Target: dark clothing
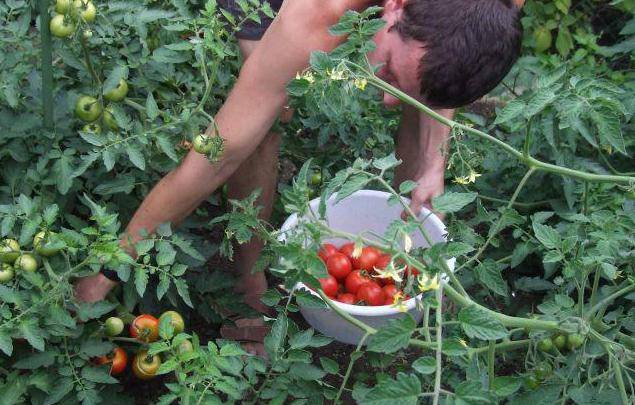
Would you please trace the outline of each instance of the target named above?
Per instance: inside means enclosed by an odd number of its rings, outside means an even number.
[[[273,20],[262,13],[260,13],[261,24],[249,19],[242,23],[239,30],[235,34],[237,38],[248,40],[260,40]],[[235,0],[218,0],[219,6],[230,13],[235,17],[237,22],[243,20],[245,16]],[[267,0],[273,10],[277,13],[282,5],[283,0]]]

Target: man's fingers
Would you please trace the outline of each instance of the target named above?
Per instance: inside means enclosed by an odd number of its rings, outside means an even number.
[[[416,199],[412,199],[410,204],[410,208],[412,212],[416,215],[418,215],[421,209],[424,204]],[[403,210],[401,215],[401,219],[405,221],[407,221],[410,216],[409,212],[407,210]]]

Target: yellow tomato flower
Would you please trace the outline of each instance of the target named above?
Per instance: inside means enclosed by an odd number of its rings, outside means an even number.
[[[354,81],[354,86],[363,91],[364,91],[367,85],[367,80],[364,78],[356,78]]]
[[[437,290],[440,285],[439,280],[439,276],[437,275],[430,277],[426,274],[421,274],[418,279],[419,287],[422,292],[433,290]]]
[[[398,292],[394,295],[393,299],[393,303],[391,306],[397,309],[401,312],[405,312],[407,311],[407,307],[404,302],[403,300],[403,296],[402,292]]]
[[[329,76],[331,80],[337,80],[335,81],[347,79],[346,78],[346,75],[344,71],[342,70],[333,70],[331,71],[327,71],[327,73]]]

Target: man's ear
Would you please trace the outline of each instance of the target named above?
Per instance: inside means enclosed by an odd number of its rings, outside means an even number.
[[[512,0],[513,4],[520,9],[522,8],[525,2],[525,0]]]

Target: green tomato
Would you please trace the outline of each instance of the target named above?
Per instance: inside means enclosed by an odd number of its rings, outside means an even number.
[[[75,0],[73,3],[74,8],[81,19],[87,23],[91,23],[95,20],[96,14],[96,8],[93,3],[89,0]]]
[[[184,340],[177,348],[177,353],[182,355],[183,354],[188,353],[193,351],[193,347],[192,343],[188,340]]]
[[[116,121],[112,113],[112,111],[113,111],[111,107],[107,107],[104,112],[103,115],[103,121],[106,126],[113,131],[117,131],[119,127],[118,126]]]
[[[81,96],[78,100],[75,107],[75,115],[82,120],[86,122],[92,122],[98,119],[102,112],[102,108],[97,99],[93,97],[89,96]]]
[[[12,239],[4,239],[0,244],[0,261],[4,263],[14,263],[17,258],[19,257],[20,253],[20,248],[19,244],[16,240]]]
[[[82,131],[88,133],[92,133],[97,134],[101,133],[101,127],[99,124],[95,123],[90,123],[88,124],[87,124],[82,127]]]
[[[566,336],[562,335],[557,335],[557,336],[551,338],[553,344],[557,349],[561,351],[565,348],[567,339]]]
[[[38,267],[38,263],[36,259],[33,255],[29,254],[22,254],[17,258],[13,268],[28,272],[35,272]]]
[[[316,186],[321,184],[322,182],[322,176],[320,172],[314,172],[312,176],[311,177],[311,185]]]
[[[575,333],[570,335],[567,338],[567,348],[570,350],[575,350],[582,346],[584,342],[584,338],[581,334]]]
[[[47,257],[53,256],[59,252],[60,248],[51,245],[51,238],[55,239],[56,234],[52,232],[41,231],[35,235],[33,241],[33,245],[37,253],[42,256]]]
[[[70,20],[66,19],[64,15],[60,14],[56,14],[50,21],[49,27],[52,35],[56,37],[62,38],[66,38],[71,36],[75,31],[75,25]]]
[[[115,317],[110,317],[105,320],[104,326],[105,334],[108,336],[113,337],[117,336],[121,334],[124,328],[124,324],[121,318]]]
[[[526,386],[530,389],[533,390],[537,389],[541,384],[541,382],[533,375],[531,375],[527,377],[525,381]]]
[[[174,311],[166,311],[159,317],[159,322],[166,318],[170,318],[170,321],[174,329],[174,334],[178,334],[184,331],[184,321],[182,317],[178,312]]]
[[[544,52],[551,48],[553,39],[552,35],[550,30],[545,27],[539,27],[534,31],[533,35],[535,42],[535,50],[539,53]]]
[[[541,340],[540,340],[537,345],[538,349],[542,351],[543,352],[550,352],[553,348],[553,343],[551,339],[549,338],[545,338]]]
[[[82,34],[83,38],[86,40],[91,39],[93,35],[93,31],[89,29],[85,29]]]
[[[198,153],[206,155],[212,151],[214,145],[210,137],[204,134],[199,134],[192,140],[193,149]]]
[[[14,276],[14,271],[12,266],[6,263],[2,263],[2,265],[0,265],[0,283],[6,283],[12,280]]]
[[[60,14],[64,14],[68,12],[70,10],[71,4],[71,0],[57,0],[56,3],[55,7],[55,11]]]
[[[535,368],[534,373],[535,377],[539,380],[542,381],[549,377],[552,373],[552,368],[550,364],[545,362],[541,363]]]
[[[128,85],[125,79],[121,79],[116,87],[108,92],[104,93],[104,98],[109,101],[118,102],[124,100],[128,92]]]

